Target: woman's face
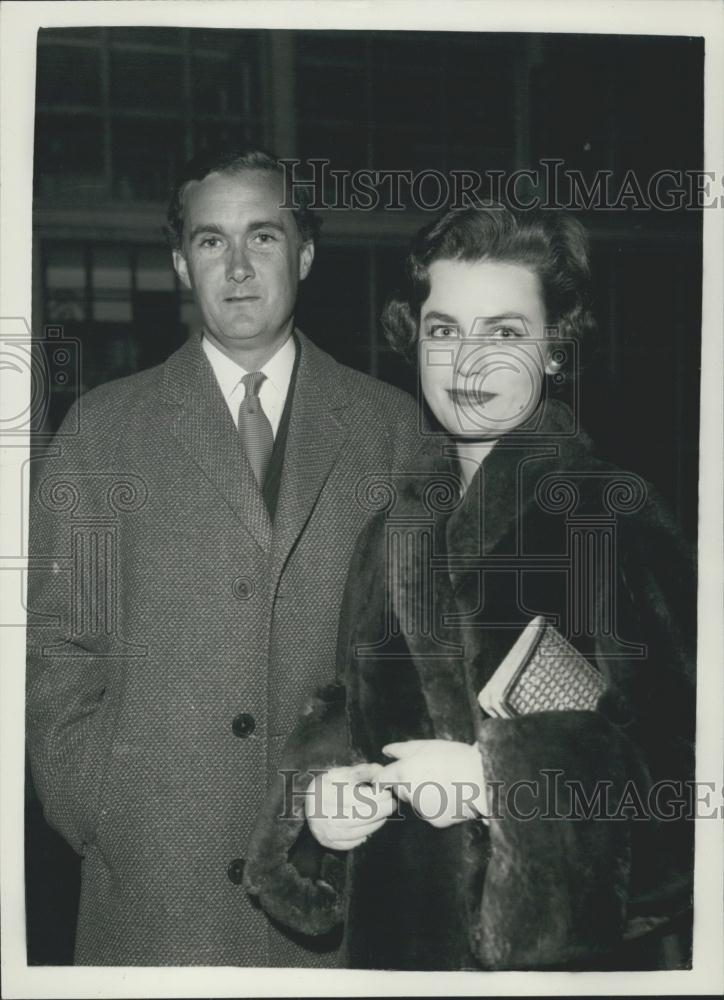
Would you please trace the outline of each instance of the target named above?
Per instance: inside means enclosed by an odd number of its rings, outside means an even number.
[[[429,266],[430,292],[420,311],[419,356],[422,388],[427,402],[440,423],[453,435],[483,439],[497,438],[518,426],[531,416],[540,400],[545,372],[545,311],[537,274],[522,265],[493,261],[470,262],[439,260]]]

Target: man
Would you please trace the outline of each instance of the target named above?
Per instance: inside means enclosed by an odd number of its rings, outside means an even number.
[[[204,327],[161,366],[98,388],[79,399],[77,435],[59,436],[33,491],[28,642],[28,743],[34,779],[48,819],[84,857],[75,962],[82,964],[145,965],[325,965],[332,960],[273,927],[242,887],[245,847],[284,742],[307,692],[333,677],[339,606],[354,541],[370,512],[356,499],[365,476],[384,475],[411,462],[418,444],[416,407],[406,394],[338,364],[293,327],[298,283],[308,275],[314,256],[314,221],[307,210],[286,208],[281,166],[268,155],[255,151],[192,166],[172,201],[169,217],[175,269],[198,303]]]

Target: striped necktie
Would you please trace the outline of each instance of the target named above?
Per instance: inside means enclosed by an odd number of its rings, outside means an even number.
[[[258,392],[267,375],[261,372],[252,372],[245,375],[241,380],[245,388],[245,395],[239,407],[238,429],[246,454],[254,472],[259,488],[263,488],[266,473],[273,449],[274,439],[271,425],[261,405]]]

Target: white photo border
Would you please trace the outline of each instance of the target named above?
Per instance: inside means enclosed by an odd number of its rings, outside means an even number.
[[[27,967],[25,953],[23,834],[24,686],[25,639],[19,586],[26,553],[17,540],[27,538],[22,476],[29,454],[29,440],[15,437],[9,445],[0,439],[2,487],[1,554],[0,593],[4,627],[0,635],[1,753],[0,883],[2,910],[2,977],[4,997],[142,997],[540,995],[716,995],[724,991],[723,841],[721,820],[697,822],[696,845],[694,951],[692,971],[562,973],[478,972],[428,973],[212,968],[123,968]],[[6,2],[0,8],[1,170],[0,324],[16,324],[31,317],[32,194],[36,37],[38,27],[129,25],[201,27],[499,31],[702,36],[705,40],[705,171],[714,171],[720,190],[724,160],[724,5],[715,0],[621,0],[579,3],[551,0],[366,0],[301,0],[202,2],[183,0],[119,0],[112,2]],[[714,782],[720,794],[724,778],[722,596],[722,496],[724,440],[722,434],[724,207],[705,209],[700,452],[697,780]],[[2,370],[3,391],[13,412],[19,412],[31,396],[28,377]]]

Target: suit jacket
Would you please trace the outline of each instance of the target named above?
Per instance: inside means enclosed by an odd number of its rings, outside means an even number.
[[[359,499],[360,480],[406,465],[418,446],[416,409],[409,395],[338,364],[299,333],[300,357],[276,516],[273,526],[212,370],[195,336],[160,366],[97,388],[78,400],[79,433],[59,434],[32,487],[28,629],[27,738],[34,780],[48,821],[83,855],[76,963],[113,965],[218,964],[249,966],[327,964],[333,940],[307,947],[272,925],[240,886],[249,836],[285,739],[309,690],[333,677],[340,602],[354,541],[371,512]]]
[[[294,820],[277,821],[283,807],[290,811],[289,790],[278,782],[256,825],[246,871],[247,886],[276,919],[321,933],[345,921],[344,964],[354,967],[408,969],[657,968],[689,957],[694,823],[660,818],[676,814],[677,786],[650,800],[655,782],[693,780],[695,591],[691,561],[664,506],[648,484],[597,459],[565,407],[550,403],[535,438],[503,438],[485,460],[460,503],[451,489],[449,472],[400,484],[395,504],[365,527],[353,558],[340,628],[338,659],[342,686],[323,689],[311,699],[284,753],[284,768],[300,771],[300,791],[307,771],[362,760],[385,762],[381,749],[387,742],[435,738],[479,743],[486,779],[501,784],[489,826],[472,821],[437,830],[406,809],[346,857],[316,847],[316,870],[308,860],[301,871],[296,855],[312,852],[300,807]],[[510,719],[486,718],[475,697],[501,661],[525,623],[542,613],[599,668],[608,685],[596,711],[545,711]]]

